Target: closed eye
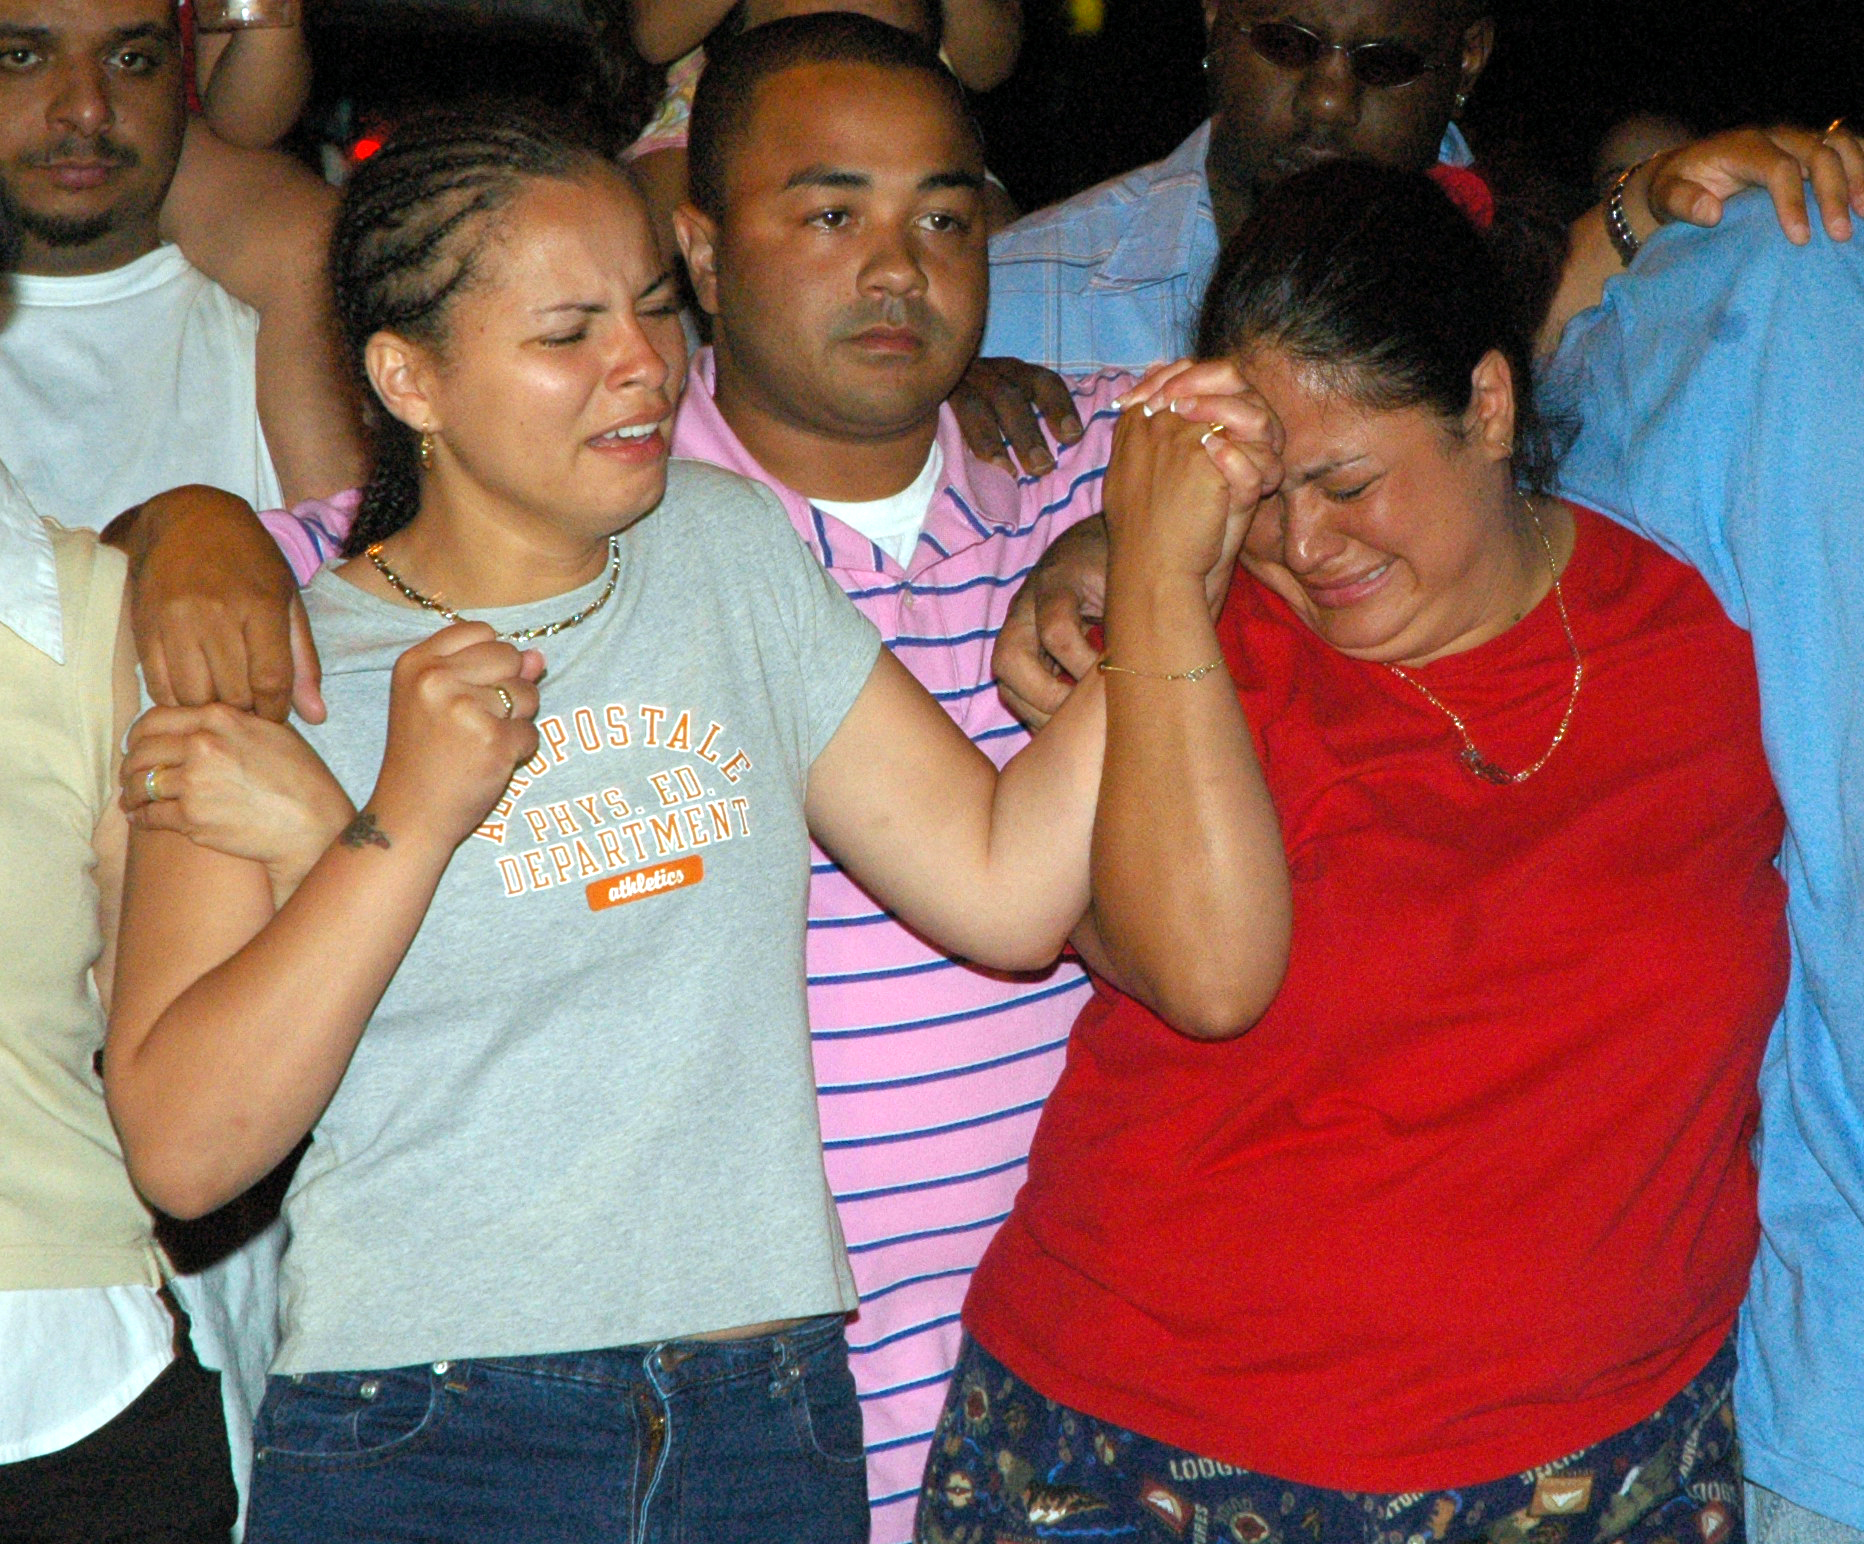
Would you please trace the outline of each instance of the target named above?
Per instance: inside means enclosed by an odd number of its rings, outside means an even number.
[[[580,327],[571,332],[543,337],[539,341],[543,346],[553,348],[567,346],[582,342],[588,337],[588,328]]]
[[[1351,502],[1365,493],[1378,479],[1374,478],[1349,487],[1324,487],[1320,490],[1329,501],[1342,504]]]

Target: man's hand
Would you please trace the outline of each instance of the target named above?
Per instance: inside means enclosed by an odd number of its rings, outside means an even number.
[[[1836,124],[1824,133],[1799,128],[1737,129],[1656,155],[1630,171],[1624,184],[1622,204],[1633,235],[1642,244],[1664,223],[1678,221],[1708,227],[1719,223],[1727,199],[1748,187],[1766,187],[1786,238],[1801,246],[1812,238],[1804,183],[1810,179],[1826,233],[1834,240],[1851,239],[1854,213],[1864,217],[1864,146],[1855,134]],[[1604,204],[1585,213],[1574,223],[1561,279],[1536,342],[1536,355],[1547,359],[1557,350],[1564,327],[1574,315],[1601,302],[1605,281],[1623,271],[1622,261],[1607,233]]]
[[[318,662],[295,581],[275,543],[245,501],[216,489],[195,485],[166,492],[111,525],[104,535],[129,556],[131,617],[147,689],[158,705],[195,707],[219,701],[281,723],[293,706],[309,723],[324,720]]]
[[[1026,474],[1039,475],[1052,471],[1056,463],[1043,432],[1044,424],[1060,446],[1076,444],[1085,432],[1066,381],[1051,371],[1013,358],[976,358],[949,399],[968,447],[976,457],[1015,474],[1010,452]]]
[[[1093,669],[1100,656],[1088,634],[1104,613],[1109,548],[1105,523],[1098,514],[1072,527],[1050,546],[1017,593],[994,646],[993,668],[1004,704],[1027,727],[1038,730],[1066,700],[1075,683]]]
[[[1679,221],[1710,228],[1719,222],[1727,199],[1749,187],[1766,187],[1782,228],[1790,241],[1802,245],[1811,239],[1811,226],[1804,185],[1810,180],[1826,234],[1836,241],[1851,239],[1853,211],[1864,216],[1864,145],[1855,134],[1837,125],[1825,133],[1794,127],[1737,129],[1656,155],[1627,182],[1625,206],[1640,240],[1664,222]],[[1636,219],[1640,203],[1649,213],[1646,221]]]

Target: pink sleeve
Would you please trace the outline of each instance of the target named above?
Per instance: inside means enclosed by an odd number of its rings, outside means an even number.
[[[291,508],[265,511],[258,516],[280,548],[300,585],[307,584],[319,569],[338,555],[360,506],[361,489],[349,489],[328,499],[309,499]]]

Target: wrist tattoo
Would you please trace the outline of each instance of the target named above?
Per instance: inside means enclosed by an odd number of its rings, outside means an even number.
[[[367,847],[390,848],[392,844],[387,834],[380,830],[375,813],[368,811],[360,812],[345,828],[338,839],[341,844],[352,849],[361,849]]]

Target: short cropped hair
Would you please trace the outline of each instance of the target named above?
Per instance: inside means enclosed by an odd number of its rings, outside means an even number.
[[[764,81],[790,69],[819,64],[859,64],[921,73],[936,81],[981,147],[982,139],[959,84],[932,49],[911,34],[857,13],[826,11],[769,22],[742,33],[709,58],[695,95],[689,127],[688,180],[691,202],[713,219],[722,218],[727,170],[731,156],[750,123],[756,91]]]

